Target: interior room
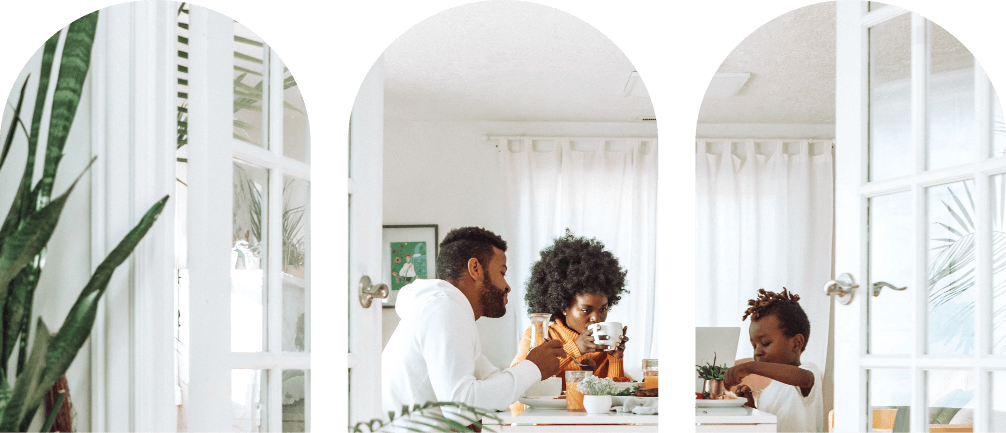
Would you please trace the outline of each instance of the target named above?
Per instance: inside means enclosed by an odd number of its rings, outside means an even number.
[[[730,368],[760,359],[747,330],[754,319],[741,320],[758,290],[793,293],[809,319],[811,332],[797,361],[821,369],[820,431],[997,431],[1004,428],[1002,402],[986,397],[1004,386],[995,362],[1002,356],[1001,307],[998,232],[1001,220],[1003,117],[999,99],[975,56],[945,29],[913,12],[877,2],[825,2],[793,10],[763,25],[736,46],[710,81],[696,127],[696,335],[716,329],[740,328],[736,343],[725,336],[719,346],[737,354],[716,362]],[[753,410],[730,423],[767,414],[766,431],[783,431],[782,416]],[[773,380],[755,375],[744,378],[755,397]],[[714,353],[696,353],[696,364],[712,362]],[[710,380],[696,376],[696,392],[701,395]],[[744,397],[724,405],[748,406]],[[703,432],[705,421],[698,415],[696,428]],[[754,363],[734,371],[752,371]]]
[[[508,242],[506,279],[511,289],[505,315],[497,319],[482,318],[476,321],[485,357],[497,368],[510,368],[523,333],[531,324],[523,294],[530,269],[540,251],[568,229],[576,236],[599,239],[627,272],[626,293],[607,317],[628,327],[624,367],[627,376],[642,381],[642,359],[658,357],[655,268],[657,128],[653,108],[644,83],[645,71],[636,71],[629,59],[608,38],[583,21],[558,10],[530,3],[486,2],[453,8],[418,23],[389,46],[368,77],[383,94],[383,107],[371,109],[365,82],[354,106],[354,122],[363,122],[365,110],[383,117],[383,125],[372,134],[384,153],[379,177],[351,182],[351,217],[351,232],[359,232],[352,223],[365,183],[381,182],[380,210],[384,250],[396,242],[422,239],[426,243],[419,264],[432,279],[435,247],[452,228],[481,226],[502,236]],[[411,256],[392,264],[388,251],[381,251],[381,281],[391,290],[380,311],[381,348],[352,348],[363,359],[376,359],[401,320],[394,309],[397,292],[408,280],[404,266]],[[365,406],[354,410],[353,371],[373,367],[367,362],[351,363],[351,420],[368,419]],[[353,123],[353,143],[365,140],[363,127]],[[403,230],[417,233],[414,239],[400,238]],[[361,319],[352,319],[355,334]],[[359,157],[354,147],[351,165]]]
[[[0,242],[3,253],[3,383],[0,387],[0,431],[125,431],[310,431],[310,281],[309,214],[310,145],[306,108],[297,83],[276,52],[252,30],[226,16],[204,8],[176,2],[134,2],[108,7],[83,17],[54,33],[24,65],[8,96],[0,135],[5,137],[0,166],[0,204],[6,212]],[[20,251],[22,258],[10,262],[11,251]]]

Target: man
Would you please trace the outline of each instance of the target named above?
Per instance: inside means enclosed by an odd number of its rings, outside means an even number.
[[[499,318],[505,314],[509,286],[506,281],[506,242],[494,233],[479,227],[464,227],[450,231],[440,244],[436,267],[436,279],[420,279],[399,290],[395,309],[401,320],[384,350],[382,357],[382,406],[385,412],[399,413],[403,405],[422,404],[429,401],[458,402],[485,409],[505,410],[533,384],[558,372],[560,358],[565,356],[559,341],[551,341],[532,350],[525,361],[502,371],[492,365],[482,353],[481,341],[475,323],[480,317]]]

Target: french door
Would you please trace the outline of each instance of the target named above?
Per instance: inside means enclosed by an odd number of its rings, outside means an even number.
[[[835,431],[1006,431],[1006,279],[1006,156],[1002,109],[985,73],[969,51],[939,25],[907,10],[874,2],[838,1],[837,6],[837,56],[835,273],[849,273],[855,281],[849,304],[835,303]]]
[[[178,68],[186,71],[187,101],[188,139],[183,148],[187,190],[187,291],[180,297],[189,299],[179,313],[179,323],[187,329],[188,338],[178,347],[188,353],[188,369],[180,380],[187,384],[188,395],[181,398],[185,416],[179,427],[190,431],[307,431],[311,430],[310,235],[310,143],[306,110],[296,81],[273,50],[253,32],[227,17],[198,6],[189,6],[188,64]]]
[[[348,198],[349,204],[349,280],[345,294],[348,298],[348,350],[347,361],[349,422],[351,426],[359,422],[382,417],[381,400],[382,306],[380,295],[372,296],[368,304],[366,294],[361,298],[361,291],[371,292],[382,283],[381,263],[383,175],[384,81],[382,56],[374,65],[365,78],[355,100],[350,121]],[[369,286],[363,282],[365,278],[370,280]]]

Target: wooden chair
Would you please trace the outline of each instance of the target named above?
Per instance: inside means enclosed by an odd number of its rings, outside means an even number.
[[[883,432],[893,432],[898,409],[873,409],[873,426],[872,431]],[[965,424],[929,424],[929,432],[973,432],[973,425]],[[828,432],[834,431],[834,409],[828,413]]]

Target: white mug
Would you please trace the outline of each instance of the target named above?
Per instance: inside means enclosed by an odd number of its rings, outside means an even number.
[[[600,345],[605,345],[609,346],[609,350],[613,350],[620,342],[619,338],[622,334],[623,326],[620,322],[600,322],[589,325],[587,328],[593,332],[594,343]],[[608,335],[608,339],[604,340],[599,337]]]

